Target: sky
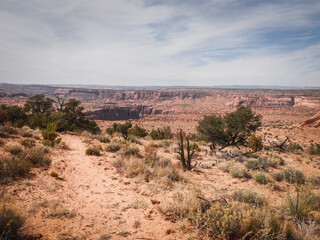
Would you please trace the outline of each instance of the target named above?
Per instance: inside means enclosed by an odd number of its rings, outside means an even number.
[[[0,0],[0,82],[26,84],[68,84],[142,86],[181,86],[255,85],[272,86],[313,86],[320,87],[320,0],[313,0],[201,0]]]

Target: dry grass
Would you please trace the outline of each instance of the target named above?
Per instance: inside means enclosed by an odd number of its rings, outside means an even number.
[[[0,239],[17,239],[18,236],[21,228],[22,228],[25,222],[25,219],[21,216],[21,212],[20,210],[15,204],[12,198],[5,194],[5,195],[1,194],[0,197]]]
[[[22,151],[22,147],[19,143],[15,142],[10,142],[6,144],[5,147],[5,151],[6,151],[13,155],[17,155],[21,153]]]

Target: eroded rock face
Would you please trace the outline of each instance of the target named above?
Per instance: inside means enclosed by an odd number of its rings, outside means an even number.
[[[273,97],[268,97],[261,96],[263,97],[237,97],[232,101],[228,103],[228,105],[234,107],[238,107],[242,105],[244,105],[252,107],[256,107],[270,108],[277,107],[294,106],[295,102],[294,96],[290,97],[277,97],[279,98]]]
[[[118,120],[122,120],[137,119],[145,117],[153,114],[153,115],[157,114],[161,114],[164,112],[161,110],[157,110],[152,107],[138,105],[140,106],[130,107],[120,107],[116,106],[108,107],[101,109],[86,112],[87,117],[91,119],[98,120],[109,120],[113,121]]]
[[[306,120],[302,123],[301,122],[300,127],[309,126],[320,127],[320,112],[318,112],[318,113],[311,118],[310,118]]]

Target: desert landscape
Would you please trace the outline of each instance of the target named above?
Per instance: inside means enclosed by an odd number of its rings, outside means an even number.
[[[320,207],[320,134],[319,121],[320,91],[316,89],[311,90],[251,89],[201,89],[197,88],[129,89],[99,89],[1,84],[0,89],[2,109],[1,114],[1,202],[0,218],[12,213],[13,222],[6,223],[2,219],[0,225],[3,239],[311,239],[319,239]],[[254,116],[261,116],[261,123],[242,143],[229,145],[222,149],[220,142],[213,147],[204,132],[199,131],[200,122],[207,116],[227,116],[243,108],[252,109]],[[84,119],[97,122],[97,128],[93,123],[69,130],[59,129],[64,123],[57,118],[68,119],[67,109],[78,115],[73,121]],[[48,121],[37,126],[31,121],[33,115],[40,119],[46,108],[49,112]],[[26,117],[23,123],[18,121],[17,109],[13,110],[12,105],[24,110]],[[190,169],[183,167],[181,151],[185,154],[186,162],[190,154]],[[52,99],[51,106],[44,107],[48,99]],[[59,106],[65,114],[65,118],[59,115]],[[56,119],[58,126],[52,127],[52,119]]]

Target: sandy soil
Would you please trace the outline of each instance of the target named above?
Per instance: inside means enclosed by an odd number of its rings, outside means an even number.
[[[20,206],[28,211],[26,233],[35,235],[41,234],[44,239],[95,239],[108,234],[114,239],[184,239],[183,236],[177,237],[172,223],[164,219],[157,210],[157,204],[153,205],[150,197],[140,195],[139,184],[132,179],[121,178],[112,167],[112,158],[107,155],[97,157],[85,155],[86,146],[79,136],[63,135],[63,139],[69,146],[71,150],[54,150],[52,154],[53,164],[59,173],[61,179],[57,180],[49,175],[47,171],[37,170],[33,178],[10,186],[8,190],[12,193]],[[76,217],[48,218],[48,204],[56,202],[71,212],[74,210]]]

